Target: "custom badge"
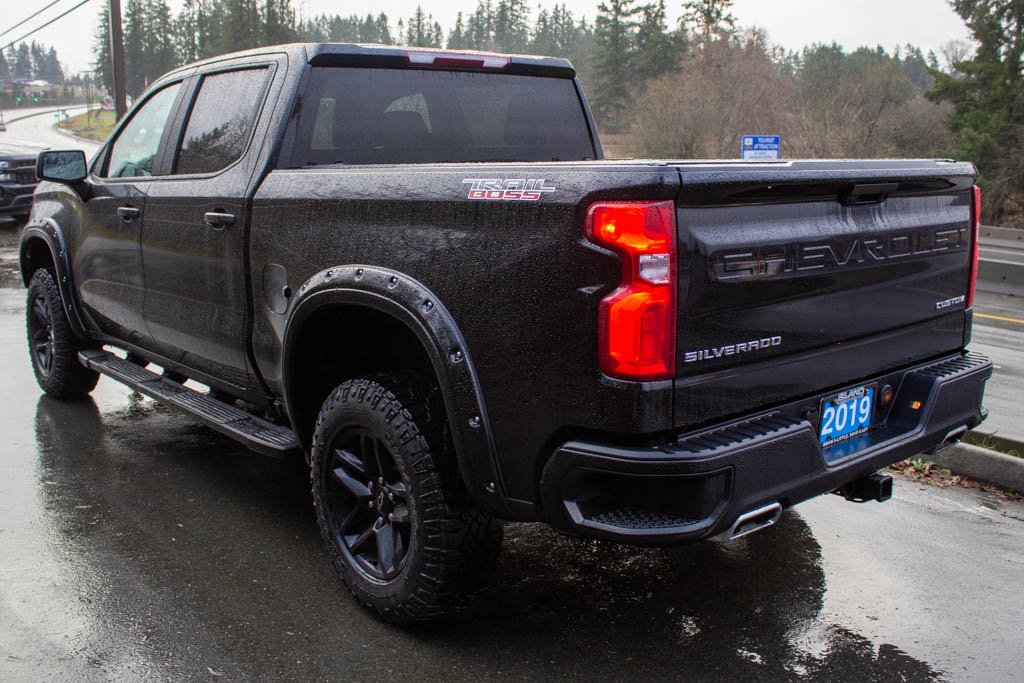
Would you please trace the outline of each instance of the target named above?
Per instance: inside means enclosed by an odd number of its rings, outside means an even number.
[[[543,194],[556,192],[556,187],[547,184],[545,179],[466,179],[461,182],[470,185],[467,198],[471,200],[522,201],[538,201]]]

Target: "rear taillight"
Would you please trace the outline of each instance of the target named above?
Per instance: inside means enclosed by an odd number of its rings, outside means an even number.
[[[620,287],[603,299],[599,306],[599,365],[606,375],[624,380],[649,381],[672,378],[675,372],[676,298],[676,239],[675,210],[673,201],[653,202],[602,202],[591,205],[588,211],[585,229],[588,240],[617,252],[621,256],[622,274]]]
[[[981,188],[974,185],[972,193],[972,200],[971,229],[972,235],[970,249],[970,269],[969,284],[966,299],[966,307],[969,308],[973,305],[977,283],[979,263],[979,249],[981,214]]]

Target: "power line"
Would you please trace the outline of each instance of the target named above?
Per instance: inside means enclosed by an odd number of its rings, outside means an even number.
[[[3,36],[29,21],[50,8],[62,1],[63,0],[55,0],[44,7],[21,21],[0,33],[0,36]]]
[[[75,10],[91,1],[92,0],[82,0],[80,2],[69,9],[40,26],[14,40],[0,48],[0,50],[5,50],[19,43],[43,29],[49,26]]]

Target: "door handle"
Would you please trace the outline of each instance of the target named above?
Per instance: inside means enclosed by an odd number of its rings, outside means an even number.
[[[219,212],[206,212],[204,216],[205,223],[209,226],[215,228],[222,228],[232,226],[236,221],[236,217],[234,214]]]
[[[118,214],[125,222],[131,221],[138,217],[141,213],[140,209],[129,206],[122,206],[117,209]]]

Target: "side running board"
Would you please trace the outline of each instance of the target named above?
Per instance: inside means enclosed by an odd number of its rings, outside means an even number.
[[[293,431],[286,427],[274,424],[241,409],[152,372],[141,366],[102,350],[86,350],[79,353],[79,361],[87,367],[110,377],[156,400],[183,410],[208,426],[244,444],[253,450],[272,457],[282,458],[302,452],[299,443]]]

